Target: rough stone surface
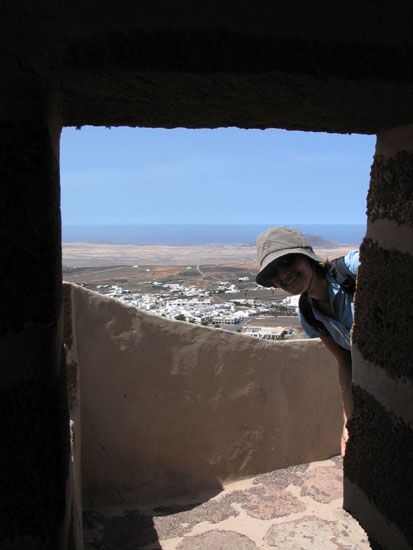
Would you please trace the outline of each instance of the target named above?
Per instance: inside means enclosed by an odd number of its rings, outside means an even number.
[[[304,512],[306,506],[301,502],[288,491],[282,490],[276,487],[268,487],[262,486],[260,487],[255,487],[244,493],[240,494],[236,502],[240,503],[249,516],[261,519],[270,519],[287,516],[294,513]]]
[[[411,420],[411,382],[413,378],[413,340],[410,335],[413,319],[413,280],[411,275],[413,268],[412,244],[413,226],[413,182],[412,125],[406,124],[396,128],[389,128],[378,135],[375,158],[371,171],[371,183],[368,195],[368,232],[361,248],[361,263],[357,287],[353,335],[354,411],[349,424],[350,438],[345,459],[345,507],[369,530],[372,537],[386,548],[406,548],[412,545],[412,504],[413,500],[411,463],[413,455],[413,437],[408,425]]]
[[[388,47],[381,44],[370,45],[340,42],[337,38],[307,39],[282,35],[253,36],[232,31],[199,29],[195,31],[182,32],[170,30],[147,32],[137,30],[127,33],[114,31],[81,42],[69,43],[60,65],[68,70],[85,69],[105,72],[134,70],[138,71],[206,73],[211,72],[224,73],[230,68],[231,72],[262,74],[268,70],[330,77],[371,78],[379,75],[390,80],[394,79],[413,80],[413,67],[409,62],[410,50],[395,50],[390,53]],[[194,55],[194,50],[198,50],[198,55]]]
[[[93,38],[69,43],[55,76],[64,92],[64,116],[67,124],[135,124],[146,126],[174,127],[178,125],[193,127],[233,126],[250,127],[282,127],[296,130],[303,124],[309,129],[328,130],[334,125],[342,131],[351,131],[370,132],[370,113],[379,91],[376,77],[398,84],[381,97],[380,124],[395,126],[409,118],[409,101],[398,100],[398,118],[389,108],[395,97],[411,86],[410,51],[403,48],[389,48],[381,44],[340,43],[330,38],[303,38],[287,36],[285,32],[274,36],[215,29],[199,30],[188,28],[183,32],[168,30],[120,32],[114,29]],[[292,97],[301,89],[306,89],[305,102]],[[374,90],[370,88],[369,79],[375,79]],[[122,97],[122,112],[118,111]]]
[[[365,239],[360,249],[362,266],[359,271],[355,320],[353,332],[353,339],[364,358],[371,362],[380,366],[394,378],[406,377],[413,381],[413,340],[410,333],[413,322],[413,279],[411,275],[413,271],[413,256],[401,253],[396,250],[385,250],[369,239]]]
[[[367,211],[370,222],[379,219],[386,219],[394,221],[401,224],[413,225],[413,153],[403,151],[396,153],[394,157],[386,158],[382,155],[376,155],[371,170],[371,182],[368,194],[367,205]]]
[[[411,504],[413,500],[413,434],[403,422],[389,413],[384,407],[366,392],[355,386],[353,390],[354,402],[354,411],[348,426],[350,436],[345,459],[345,475],[363,491],[367,497],[373,501],[375,505],[390,521],[394,522],[403,533],[408,541],[413,545],[413,510]],[[352,513],[351,502],[347,507]]]
[[[187,510],[182,510],[182,506],[178,506],[168,510],[164,513],[162,508],[156,507],[154,510],[158,517],[154,518],[154,524],[159,537],[162,539],[166,539],[183,535],[191,531],[194,526],[203,521],[213,524],[219,523],[231,517],[235,517],[239,514],[231,505],[232,500],[230,495],[225,495],[221,498],[213,499],[203,503],[194,503],[186,506]],[[171,522],[170,514],[179,514],[179,522]]]
[[[265,535],[265,542],[271,547],[293,550],[300,550],[303,548],[316,548],[322,550],[329,550],[335,548],[352,550],[356,550],[360,547],[349,540],[349,536],[344,526],[337,527],[334,521],[323,520],[313,516],[305,516],[297,520],[286,522],[282,526],[276,525],[271,527]],[[306,546],[302,545],[305,540]]]
[[[341,488],[343,476],[342,473],[342,467],[332,466],[326,466],[326,467],[306,472],[303,478],[303,487],[300,494],[310,496],[318,502],[329,503],[336,499],[340,498],[342,492]]]
[[[303,476],[308,469],[308,464],[301,464],[299,465],[295,465],[288,468],[272,471],[255,477],[253,483],[256,485],[262,484],[269,487],[275,486],[280,489],[285,489],[291,484],[300,486],[302,483]]]
[[[363,527],[368,534],[371,545],[373,540],[380,540],[382,547],[386,549],[411,550],[411,545],[401,531],[398,526],[383,514],[376,506],[373,500],[368,497],[361,488],[354,483],[347,477],[345,477],[343,489],[344,497],[344,508],[351,511],[351,513],[358,521],[361,516],[363,523]]]
[[[233,499],[231,494],[216,499],[212,499],[206,502],[193,502],[185,504],[176,504],[155,506],[151,515],[132,510],[121,517],[107,517],[103,514],[98,512],[85,512],[86,529],[93,529],[95,525],[100,525],[105,541],[105,545],[113,543],[115,549],[120,540],[119,536],[119,529],[139,544],[148,544],[158,539],[168,539],[183,536],[191,531],[195,526],[203,521],[213,524],[219,523],[231,517],[235,517],[239,514],[231,505]],[[172,519],[176,516],[180,521]]]
[[[358,550],[365,550],[369,548],[366,536],[355,521],[342,508],[342,483],[339,475],[329,475],[326,482],[326,471],[339,472],[342,467],[341,457],[321,462],[291,467],[231,484],[216,496],[206,495],[174,501],[170,500],[162,504],[124,507],[120,506],[112,509],[89,511],[84,514],[87,548],[95,550],[131,550],[135,548],[149,549],[180,550],[198,548],[207,550],[243,548],[270,549],[274,547],[305,550],[338,548]],[[330,498],[314,498],[314,487],[319,485]],[[316,478],[320,471],[320,481]]]
[[[212,10],[208,3],[169,4],[161,0],[150,3],[128,3],[117,9],[107,0],[101,2],[98,15],[92,0],[68,5],[62,2],[42,3],[42,10],[30,10],[22,0],[2,9],[2,59],[9,77],[3,81],[2,94],[12,96],[17,109],[27,111],[34,106],[20,91],[23,82],[26,88],[33,90],[33,103],[40,87],[58,92],[62,101],[65,123],[69,125],[93,124],[174,127],[180,126],[197,127],[235,126],[246,127],[279,127],[308,130],[373,133],[379,129],[390,128],[412,120],[413,110],[410,100],[413,88],[412,43],[410,28],[412,9],[408,2],[398,1],[397,6],[364,1],[339,6],[323,2],[314,7],[303,0],[298,0],[291,6],[263,1],[258,6],[238,5],[231,1],[222,2]]]
[[[412,83],[384,82],[381,100],[380,121],[372,117],[371,98],[377,99],[377,84],[369,81],[348,81],[336,78],[326,79],[321,86],[320,80],[311,76],[294,75],[269,72],[264,75],[255,75],[252,69],[252,74],[224,73],[201,74],[181,73],[170,75],[162,73],[143,73],[130,78],[128,74],[117,72],[90,77],[89,72],[76,75],[77,86],[71,95],[72,75],[68,76],[65,86],[67,101],[63,106],[66,124],[72,126],[87,124],[116,126],[120,125],[173,128],[181,126],[189,128],[208,128],[236,126],[242,128],[282,128],[294,130],[330,131],[372,133],[377,126],[381,128],[399,124],[413,116],[408,97],[413,87]],[[120,96],[123,103],[122,112],[118,108]],[[401,110],[396,112],[393,105],[397,102]],[[92,97],[88,91],[92,88],[96,90]]]
[[[232,549],[243,550],[253,550],[258,549],[257,545],[250,539],[246,536],[232,531],[215,530],[191,537],[186,537],[177,545],[177,550],[205,550],[206,548],[218,550],[228,550]]]

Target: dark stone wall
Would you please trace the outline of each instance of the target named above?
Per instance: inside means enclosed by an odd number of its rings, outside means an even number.
[[[225,1],[218,3],[169,3],[162,0],[147,2],[127,2],[118,7],[110,0],[101,0],[98,11],[91,0],[79,2],[36,2],[36,9],[21,0],[0,7],[1,20],[5,22],[0,39],[0,58],[14,77],[4,82],[0,93],[18,97],[22,79],[31,85],[34,95],[40,81],[48,91],[55,90],[61,95],[65,125],[132,125],[169,128],[186,126],[191,128],[229,126],[252,128],[279,128],[321,131],[374,133],[413,120],[413,42],[411,30],[413,7],[407,0],[392,2],[350,1],[339,6],[326,0],[311,3],[301,0],[288,4],[263,0],[256,3]],[[26,109],[28,103],[23,101],[20,109]]]
[[[367,392],[355,386],[353,393],[355,413],[349,422],[348,426],[350,438],[345,459],[345,475],[361,489],[387,519],[395,523],[413,547],[413,433],[402,420],[395,417]],[[363,515],[358,515],[352,506],[349,511],[363,523]]]
[[[393,126],[413,117],[413,109],[408,99],[413,91],[413,50],[408,46],[398,49],[379,44],[371,45],[341,41],[338,37],[334,39],[301,38],[281,35],[264,36],[219,30],[189,30],[183,31],[163,30],[122,32],[114,30],[70,43],[51,73],[62,91],[63,117],[67,125],[94,124],[156,126],[170,128],[178,126],[198,127],[230,126],[263,128],[276,127],[328,131],[373,133],[377,128]]]
[[[0,203],[0,233],[3,241],[0,248],[1,282],[3,287],[2,298],[0,302],[0,336],[7,333],[21,331],[26,323],[55,323],[60,311],[61,292],[60,205],[59,170],[57,152],[53,150],[53,142],[46,121],[20,121],[18,122],[0,122],[0,181],[2,197]]]
[[[382,43],[373,44],[349,43],[337,36],[320,38],[299,38],[280,34],[263,36],[220,29],[201,30],[197,28],[181,31],[172,29],[147,31],[135,30],[127,33],[114,30],[105,34],[78,42],[68,43],[65,54],[55,69],[63,70],[86,70],[89,74],[114,71],[145,71],[200,74],[207,73],[229,74],[234,73],[261,74],[273,71],[288,74],[296,73],[316,77],[332,77],[356,79],[367,79],[373,78],[386,81],[397,80],[408,82],[413,80],[413,46],[407,45],[403,48],[390,48]]]
[[[367,203],[368,209],[368,231],[360,250],[361,262],[357,286],[353,343],[357,349],[356,360],[353,366],[354,378],[359,385],[353,385],[354,410],[348,426],[350,436],[344,464],[345,479],[357,486],[358,495],[351,488],[345,500],[346,507],[363,525],[367,524],[372,531],[368,535],[388,549],[396,539],[401,544],[413,546],[413,433],[411,427],[411,408],[413,372],[413,341],[412,337],[413,315],[413,259],[411,244],[413,233],[413,127],[407,125],[384,132],[378,136],[376,153],[371,171],[371,180]]]
[[[383,368],[388,374],[394,378],[406,377],[413,381],[413,340],[411,333],[413,322],[413,256],[394,250],[385,250],[370,239],[365,239],[360,249],[361,265],[358,282],[357,293],[356,321],[353,333],[353,341],[365,359]],[[400,208],[400,214],[403,215],[403,208]],[[389,207],[393,207],[391,201]]]
[[[406,252],[397,251],[397,246],[383,249],[378,242],[366,237],[360,249],[362,265],[360,269],[357,293],[356,322],[352,339],[365,359],[381,367],[395,379],[405,377],[413,381],[413,340],[410,333],[413,322],[413,256]],[[371,180],[367,202],[367,211],[369,222],[383,221],[413,226],[413,153],[401,150],[390,156],[376,153],[371,171]]]
[[[0,431],[2,443],[0,447],[0,548],[61,548],[64,540],[70,449],[65,365],[61,342],[61,264],[59,168],[59,124],[52,112],[48,118],[45,114],[48,108],[44,107],[38,118],[18,121],[19,113],[8,122],[0,121],[0,180],[2,199],[0,203],[0,232],[2,239],[0,250],[0,289],[2,298],[0,304]]]
[[[368,195],[367,203],[369,220],[374,221],[384,218],[395,222],[413,225],[413,153],[405,151],[401,151],[388,158],[382,155],[376,155],[371,170],[371,183]]]
[[[65,369],[63,364],[58,378],[53,380],[46,376],[0,388],[0,431],[2,439],[0,450],[0,478],[1,494],[0,517],[0,548],[7,547],[6,540],[21,540],[30,537],[33,541],[33,547],[56,550],[59,546],[57,530],[64,522],[66,511],[66,482],[68,474],[69,449],[68,414]]]

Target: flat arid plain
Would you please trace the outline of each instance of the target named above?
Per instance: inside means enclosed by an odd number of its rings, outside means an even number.
[[[255,276],[258,270],[255,247],[246,245],[193,245],[189,246],[165,245],[136,245],[73,243],[63,244],[63,279],[78,284],[94,285],[103,284],[107,285],[118,284],[135,291],[142,285],[150,281],[179,282],[185,286],[195,286],[207,289],[218,282],[224,280],[237,285],[241,289],[249,289],[249,296],[253,298],[251,284],[255,285]],[[337,248],[314,248],[321,257],[335,258],[356,247],[348,246]],[[244,283],[239,282],[239,277],[248,277],[248,281]]]
[[[64,243],[62,248],[63,260],[63,265],[74,267],[100,267],[113,265],[120,266],[150,265],[160,266],[233,265],[242,265],[251,269],[258,269],[255,247],[246,245],[192,245],[188,246],[156,245],[131,245],[109,244],[79,243]],[[357,247],[352,245],[335,248],[315,248],[316,253],[322,257],[336,258]]]

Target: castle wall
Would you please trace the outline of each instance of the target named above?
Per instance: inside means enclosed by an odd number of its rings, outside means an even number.
[[[403,124],[413,121],[413,68],[412,2],[404,0],[389,3],[354,0],[339,6],[326,0],[314,4],[301,0],[289,5],[262,0],[251,5],[228,0],[220,3],[173,3],[160,0],[114,4],[112,0],[72,2],[28,2],[17,0],[1,4],[0,170],[2,198],[0,202],[1,251],[0,384],[0,417],[3,448],[0,457],[3,497],[6,505],[0,543],[14,535],[16,548],[65,547],[70,494],[67,490],[69,447],[64,372],[61,368],[60,285],[61,272],[58,155],[58,135],[61,124],[129,125],[190,128],[228,126],[340,132],[379,133],[368,202],[369,224],[363,247],[357,304],[354,353],[355,409],[346,464],[345,505],[382,546],[392,548],[412,543],[412,446],[411,291],[408,277],[412,270],[412,220],[411,216],[412,130]]]
[[[20,89],[20,101],[30,107],[19,109],[16,96],[8,105],[8,118],[0,118],[0,174],[1,190],[0,211],[1,245],[0,386],[0,430],[2,442],[0,456],[1,516],[0,547],[22,549],[67,547],[70,517],[69,447],[66,387],[66,373],[61,341],[61,262],[59,190],[59,143],[60,129],[58,112],[54,101],[31,101],[35,96]]]
[[[344,505],[362,524],[373,540],[377,540],[384,548],[411,548],[413,544],[413,390],[413,342],[411,335],[413,318],[413,125],[386,131],[378,135],[376,153],[371,173],[371,184],[368,197],[368,230],[361,249],[361,262],[357,292],[355,324],[353,338],[353,373],[355,408],[349,427],[350,437],[345,463],[345,496]]]

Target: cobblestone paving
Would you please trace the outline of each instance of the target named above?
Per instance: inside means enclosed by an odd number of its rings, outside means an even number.
[[[332,549],[363,550],[370,548],[366,535],[357,522],[342,509],[342,461],[337,457],[329,460],[278,470],[229,485],[218,495],[208,500],[199,499],[188,503],[170,501],[152,506],[118,507],[111,509],[89,511],[84,514],[85,541],[87,550],[156,550],[235,550],[272,549],[277,548],[289,550],[328,550]]]

